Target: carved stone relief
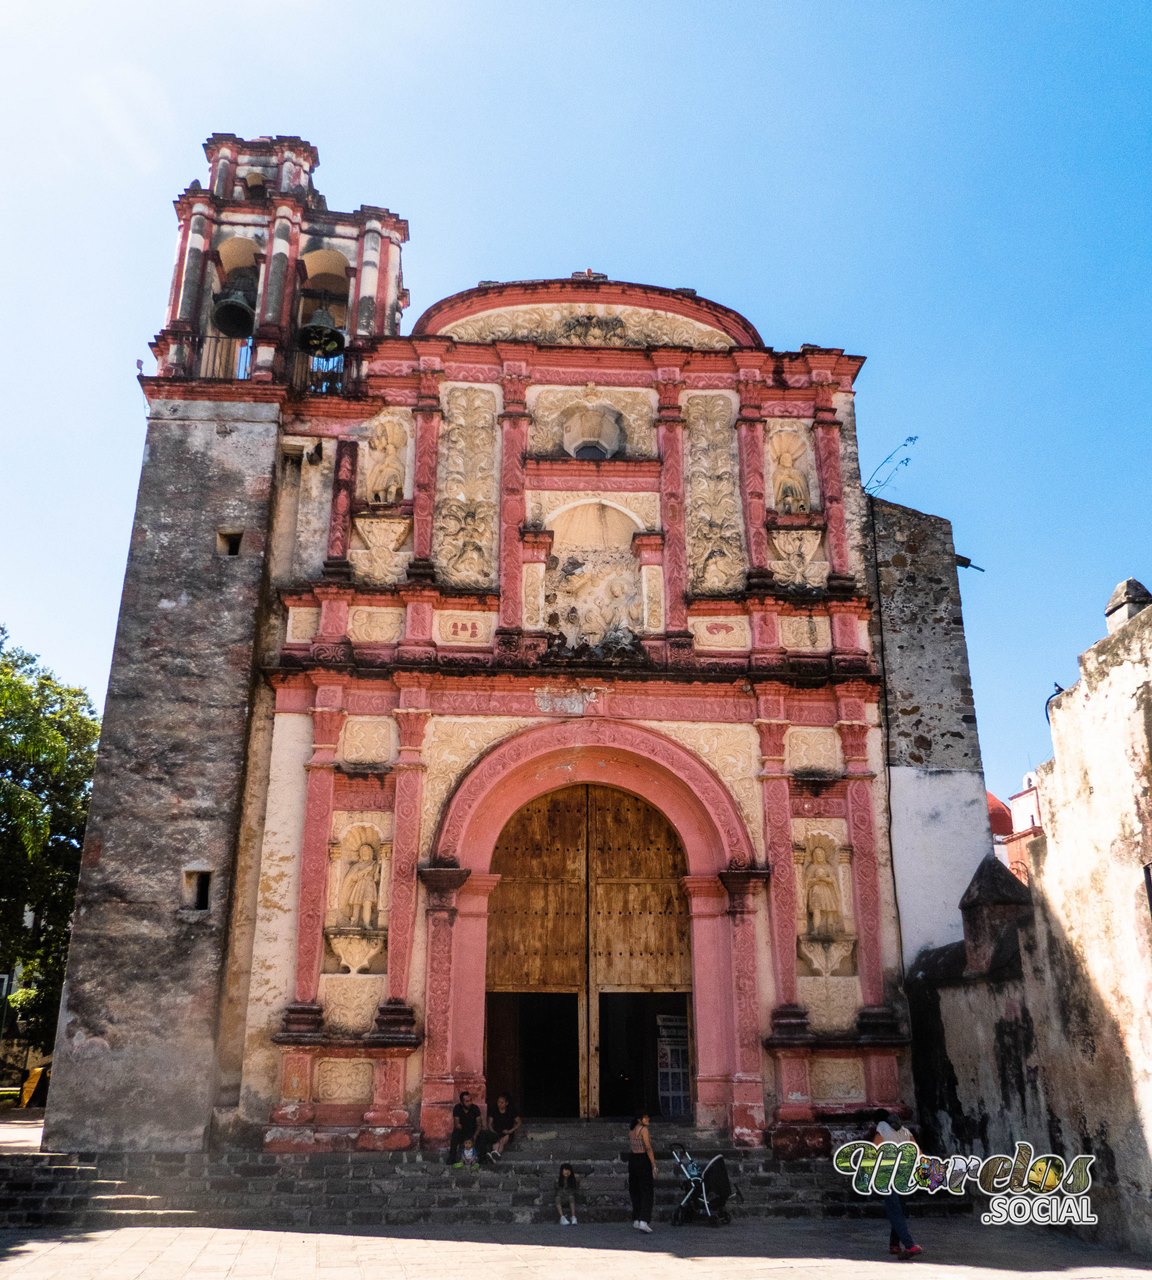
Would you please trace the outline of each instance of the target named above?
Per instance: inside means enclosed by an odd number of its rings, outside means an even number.
[[[778,627],[780,642],[786,649],[826,651],[831,649],[831,626],[828,618],[809,616],[805,617],[790,616],[778,618]]]
[[[737,592],[743,589],[747,565],[739,491],[737,441],[732,425],[735,411],[729,397],[714,395],[689,395],[684,408],[688,440],[686,516],[691,590],[695,593],[713,594]]]
[[[641,575],[644,598],[644,630],[649,633],[658,634],[665,630],[664,611],[664,586],[663,571],[661,565],[644,565],[641,569]]]
[[[338,810],[332,814],[332,840],[338,843],[344,841],[346,837],[353,842],[365,839],[374,844],[391,843],[394,819],[392,812]],[[362,832],[358,832],[350,836],[351,829],[359,827],[367,828]]]
[[[499,442],[497,431],[497,398],[492,391],[478,387],[456,387],[447,391],[444,420],[440,431],[436,505],[433,528],[433,554],[439,579],[449,585],[479,589],[495,587],[497,578]]]
[[[806,437],[796,430],[789,428],[774,430],[768,437],[768,455],[771,463],[770,476],[772,499],[775,510],[786,515],[808,514],[813,508],[809,473],[811,469],[810,453]]]
[[[394,584],[404,579],[408,565],[413,556],[412,537],[412,519],[406,516],[361,516],[353,518],[353,534],[349,550],[349,557],[356,581],[381,585]]]
[[[789,727],[786,734],[786,767],[791,773],[839,776],[843,771],[840,737],[836,730],[832,728]]]
[[[381,971],[385,962],[390,874],[391,845],[380,840],[375,826],[359,825],[347,828],[341,837],[330,845],[324,934],[328,945],[324,961],[324,970],[356,974]]]
[[[359,496],[373,505],[388,505],[396,503],[411,495],[408,478],[411,473],[410,448],[414,435],[411,411],[405,408],[390,407],[381,411],[368,425],[368,438],[360,444],[358,474],[361,491]]]
[[[619,509],[595,501],[563,509],[554,519],[553,553],[546,568],[544,583],[544,628],[563,638],[565,647],[575,649],[581,646],[628,648],[644,627],[643,594],[639,566],[631,549],[632,536],[638,531],[634,522]]]
[[[689,628],[693,634],[695,647],[699,649],[712,650],[747,651],[751,646],[751,633],[749,620],[742,616],[718,616],[714,617],[693,617],[689,619]]]
[[[371,1061],[352,1059],[323,1059],[318,1063],[316,1079],[316,1098],[320,1103],[368,1104],[372,1099],[373,1065]]]
[[[389,716],[351,716],[346,719],[342,732],[338,754],[339,759],[350,764],[381,764],[390,763],[396,759],[398,752],[398,736],[395,721]]]
[[[777,557],[769,566],[778,582],[786,586],[803,587],[820,587],[826,584],[830,568],[828,561],[819,558],[823,537],[821,530],[773,530],[772,537]]]
[[[861,992],[859,980],[856,976],[811,976],[802,974],[797,977],[797,993],[799,1002],[808,1009],[810,1029],[818,1032],[847,1031],[854,1029],[857,1013],[861,1004]]]
[[[718,774],[736,802],[758,856],[764,856],[764,823],[763,792],[759,777],[761,762],[759,736],[754,726],[670,721],[653,721],[647,727],[675,740],[692,751]]]
[[[288,643],[305,643],[311,641],[319,628],[320,611],[318,608],[298,607],[291,607],[288,611],[288,620],[286,637]]]
[[[324,1011],[324,1024],[329,1030],[342,1034],[362,1034],[372,1029],[378,1006],[386,996],[387,976],[370,974],[322,974],[320,980],[319,999]]]
[[[624,306],[582,303],[561,303],[545,306],[521,306],[498,309],[457,321],[444,327],[441,331],[461,341],[480,342],[527,340],[553,345],[627,347],[675,346],[709,350],[727,350],[736,344],[733,339],[721,331],[674,313]]]
[[[448,646],[486,647],[491,645],[495,631],[497,614],[472,611],[436,611],[435,615],[434,630],[436,642]]]
[[[421,857],[426,856],[440,819],[441,809],[463,775],[486,750],[502,739],[523,728],[539,724],[539,719],[515,717],[452,716],[435,716],[428,722],[421,754],[425,763],[421,831]]]
[[[349,612],[348,631],[349,638],[355,643],[380,644],[393,644],[398,642],[402,635],[404,620],[404,610],[400,608],[353,607]]]
[[[810,1064],[810,1082],[813,1100],[817,1102],[863,1102],[866,1096],[864,1065],[859,1058],[828,1058],[816,1055]]]
[[[607,456],[647,459],[657,458],[654,397],[651,392],[599,387],[590,382],[581,390],[570,388],[541,388],[530,394],[530,408],[533,416],[528,439],[528,453],[533,456],[556,456],[566,453],[574,456],[581,441],[600,440]]]
[[[819,978],[848,977],[856,974],[856,937],[850,852],[833,833],[810,822],[805,822],[803,840],[794,846],[796,916],[798,972]]]
[[[526,506],[529,526],[539,529],[553,526],[555,514],[564,508],[605,502],[605,495],[595,491],[534,490],[526,493]],[[613,492],[607,505],[627,512],[636,521],[636,527],[648,531],[660,530],[659,494],[653,493],[621,493]]]
[[[544,589],[545,567],[542,563],[528,563],[523,566],[522,573],[523,588],[522,593],[523,626],[527,629],[538,630],[543,627],[544,617]]]

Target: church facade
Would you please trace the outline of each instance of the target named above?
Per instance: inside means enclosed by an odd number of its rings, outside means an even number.
[[[444,1144],[458,1092],[510,1092],[527,1116],[620,1116],[640,1109],[726,1131],[736,1143],[818,1143],[822,1125],[839,1114],[910,1102],[898,895],[967,884],[988,833],[948,524],[865,496],[856,459],[853,386],[864,360],[832,347],[774,351],[744,317],[689,290],[642,286],[584,272],[569,278],[483,284],[436,303],[402,336],[404,221],[381,207],[332,213],[311,181],[317,153],[301,139],[212,136],[209,178],[180,196],[178,260],[148,396],[148,437],[83,868],[45,1136],[57,1149],[176,1148],[259,1143],[269,1150],[386,1149]]]

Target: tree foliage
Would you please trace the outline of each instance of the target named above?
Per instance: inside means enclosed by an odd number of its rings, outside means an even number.
[[[65,685],[28,653],[8,646],[7,630],[0,626],[0,973],[22,967],[21,989],[11,1000],[36,1046],[46,1050],[52,1043],[64,974],[72,912],[100,724],[85,690]]]

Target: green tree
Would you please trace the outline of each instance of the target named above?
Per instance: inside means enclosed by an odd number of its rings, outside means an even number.
[[[0,626],[0,973],[21,967],[21,989],[11,999],[35,1046],[46,1051],[52,1044],[64,975],[73,905],[100,724],[85,690],[65,685],[28,653],[8,646],[8,632]]]

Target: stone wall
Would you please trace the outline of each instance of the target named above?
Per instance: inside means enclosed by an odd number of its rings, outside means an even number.
[[[56,1051],[45,1142],[57,1149],[189,1149],[201,1146],[211,1115],[216,1078],[217,1011],[252,686],[278,414],[276,405],[157,401],[153,403],[101,741]],[[228,536],[240,534],[238,555],[229,554]],[[196,902],[207,875],[207,906]]]
[[[885,709],[891,838],[905,965],[923,948],[959,939],[961,929],[955,907],[974,871],[992,845],[965,639],[954,544],[949,521],[871,497],[868,501],[866,544],[880,607],[873,621],[873,643],[886,675]]]

